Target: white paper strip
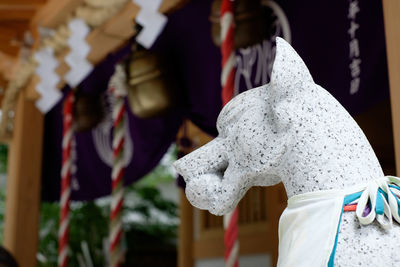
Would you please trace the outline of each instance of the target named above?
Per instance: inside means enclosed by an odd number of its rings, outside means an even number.
[[[82,38],[84,38],[90,33],[90,29],[87,25],[83,19],[77,18],[69,22],[68,26],[69,28],[72,32],[73,33],[72,36],[78,36]]]
[[[134,3],[141,7],[140,11],[136,18],[136,22],[142,26],[143,28],[136,38],[136,41],[144,47],[148,49],[153,45],[157,38],[161,33],[165,26],[167,22],[167,17],[164,15],[158,12],[158,10],[163,0],[133,0]]]
[[[68,73],[64,76],[64,80],[73,88],[79,85],[89,74],[93,70],[93,66],[86,58],[89,53],[91,49],[86,40],[87,35],[90,33],[90,29],[87,25],[84,20],[78,18],[73,20],[68,24],[71,34],[67,42],[70,48],[70,52],[65,58],[65,62],[69,65],[70,69]]]
[[[59,83],[60,79],[59,75],[55,71],[59,64],[57,60],[54,55],[54,49],[46,47],[40,50],[33,55],[38,64],[38,66],[34,72],[40,77],[40,82],[36,87],[36,91],[42,96],[35,104],[38,109],[43,113],[46,113],[51,110],[54,106],[60,100],[62,96],[61,92],[57,88],[57,84]]]
[[[44,93],[42,96],[39,100],[37,100],[35,104],[38,109],[43,113],[45,114],[51,110],[54,106],[54,105],[58,103],[62,97],[62,93],[60,91],[56,90],[48,92],[47,91],[45,95]]]
[[[93,69],[93,66],[88,62],[81,62],[81,64],[77,66],[73,66],[73,70],[72,68],[64,77],[65,81],[73,88],[74,88],[80,84],[88,75]]]

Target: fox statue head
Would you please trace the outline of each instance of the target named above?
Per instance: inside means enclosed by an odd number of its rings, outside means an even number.
[[[361,181],[366,181],[383,175],[380,165],[368,141],[360,128],[344,108],[324,89],[314,82],[304,62],[289,44],[281,38],[277,38],[276,56],[272,71],[270,83],[247,91],[233,98],[222,110],[217,121],[218,137],[207,144],[175,162],[174,166],[186,181],[186,196],[195,207],[208,210],[213,214],[222,215],[232,211],[249,188],[253,186],[268,186],[283,182],[288,196],[312,191],[345,187]]]

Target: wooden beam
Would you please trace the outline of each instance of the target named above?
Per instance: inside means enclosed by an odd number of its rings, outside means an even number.
[[[6,210],[4,234],[4,245],[16,258],[20,267],[32,267],[36,266],[36,256],[38,245],[38,233],[39,215],[42,156],[43,122],[43,116],[36,108],[33,101],[26,100],[23,92],[18,97],[14,127],[14,133],[10,144],[8,164],[8,173],[6,197]]]
[[[397,174],[400,170],[400,74],[399,76],[400,70],[400,26],[400,1],[396,0],[382,0],[383,5],[386,39],[386,46],[388,66],[390,90],[392,115],[393,131],[396,165]]]
[[[134,19],[139,11],[141,9],[130,1],[119,14],[119,15],[114,17],[108,21],[101,27],[101,31],[105,34],[116,39],[120,39],[125,40],[129,39],[134,33]],[[169,2],[168,0],[164,2]]]
[[[2,21],[0,24],[0,51],[12,56],[16,56],[18,53],[20,48],[20,44],[22,43],[24,37],[24,33],[28,28],[28,23],[21,21]]]
[[[17,56],[20,49],[21,48],[17,45],[10,45],[2,43],[4,41],[0,39],[0,52],[4,53],[10,56]],[[8,40],[7,41],[8,43]]]
[[[159,8],[160,12],[167,14],[171,13],[182,7],[186,4],[190,2],[190,0],[164,0]]]
[[[43,4],[47,2],[49,0],[1,0],[1,5],[24,5],[39,4]]]
[[[5,80],[9,80],[12,78],[15,68],[17,60],[16,57],[12,57],[1,52],[0,53],[0,77],[4,78]]]
[[[180,203],[180,217],[179,232],[178,237],[179,235],[178,250],[178,267],[193,267],[194,265],[193,247],[194,243],[193,209],[192,205],[191,205],[187,199],[183,189],[179,189]]]
[[[78,6],[84,3],[84,0],[49,0],[34,16],[31,21],[31,27],[38,27],[55,28],[64,23],[69,16],[71,16]]]
[[[259,254],[272,253],[270,252],[278,248],[274,242],[270,242],[269,238],[278,233],[273,231],[269,222],[260,222],[256,224],[240,225],[238,239],[239,237],[240,251],[240,255]],[[221,229],[208,230],[202,233],[199,239],[194,242],[193,249],[193,254],[195,259],[216,258],[223,257],[225,249],[224,246],[224,232],[221,226]]]
[[[279,219],[283,211],[286,207],[287,199],[286,192],[282,183],[278,183],[280,184],[273,186],[266,189],[267,190],[265,203],[267,208],[267,218],[270,223],[270,235],[265,236],[266,240],[271,246],[269,252],[271,256],[272,266],[277,266],[278,257],[279,239],[278,233],[279,225]]]
[[[23,20],[28,22],[32,17],[40,6],[40,5],[31,4],[27,5],[10,5],[0,4],[0,22],[5,21]]]

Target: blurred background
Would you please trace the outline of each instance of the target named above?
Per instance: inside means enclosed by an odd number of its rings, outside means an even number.
[[[286,205],[286,195],[282,185],[266,188],[251,188],[239,205],[234,223],[232,244],[224,244],[224,234],[223,219],[192,207],[184,195],[185,181],[177,175],[172,166],[174,161],[211,140],[218,134],[215,124],[219,113],[224,104],[237,94],[268,83],[275,55],[275,37],[282,37],[293,46],[306,63],[316,83],[328,90],[353,116],[367,135],[386,174],[394,174],[400,163],[397,156],[400,148],[399,134],[400,60],[397,50],[400,45],[400,3],[395,0],[338,0],[334,2],[270,0],[0,0],[0,242],[16,259],[20,266],[177,266],[182,267],[253,266],[276,266],[278,245],[278,222],[280,214]],[[239,243],[239,252],[231,251],[234,242]],[[232,265],[225,262],[233,256]]]

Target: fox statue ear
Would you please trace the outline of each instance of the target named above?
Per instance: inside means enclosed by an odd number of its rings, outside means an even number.
[[[300,91],[304,90],[308,86],[303,86],[308,83],[314,83],[311,75],[307,67],[303,61],[294,49],[284,39],[277,37],[276,40],[276,54],[275,59],[272,70],[271,78],[270,82],[271,88],[274,92],[270,93],[281,95],[284,94],[286,95],[294,90]]]

